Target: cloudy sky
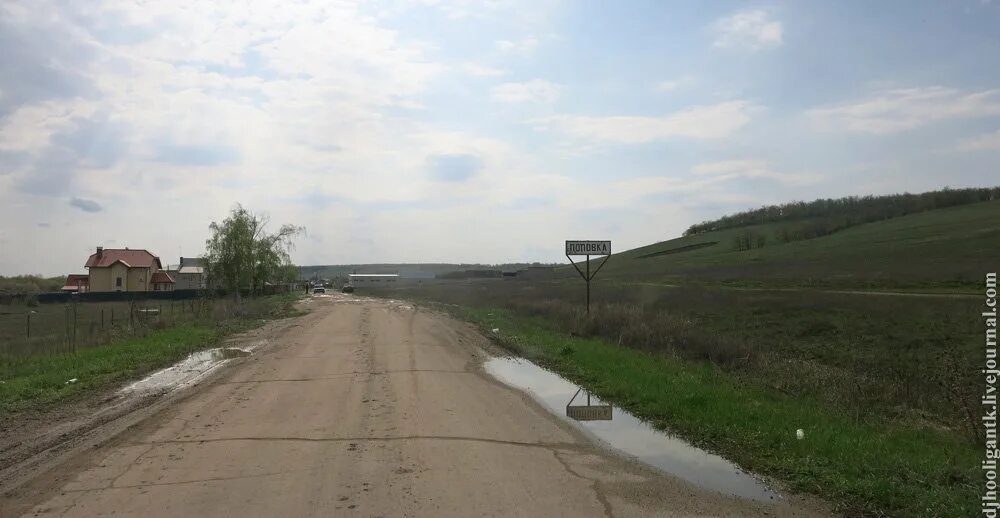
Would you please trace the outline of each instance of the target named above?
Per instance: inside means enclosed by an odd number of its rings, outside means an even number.
[[[690,224],[736,210],[796,199],[1000,184],[1000,3],[979,0],[871,2],[624,2],[549,0],[444,0],[255,2],[148,2],[136,0],[52,3],[36,0],[0,4],[0,274],[80,272],[94,246],[148,248],[168,262],[202,253],[208,225],[239,202],[280,222],[308,228],[293,254],[296,263],[553,261],[561,259],[563,238],[612,239],[618,251],[677,236]]]

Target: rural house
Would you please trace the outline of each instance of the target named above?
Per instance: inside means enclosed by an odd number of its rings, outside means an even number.
[[[207,283],[203,259],[199,258],[190,258],[180,257],[180,264],[168,267],[168,273],[175,281],[174,290],[189,290],[206,289]]]
[[[61,291],[68,292],[82,293],[88,291],[89,283],[89,276],[86,274],[69,274]]]
[[[144,249],[106,249],[97,246],[96,252],[89,257],[85,265],[89,272],[88,290],[92,292],[124,291],[128,292],[143,291],[173,291],[175,281],[168,273],[163,271],[159,258]]]

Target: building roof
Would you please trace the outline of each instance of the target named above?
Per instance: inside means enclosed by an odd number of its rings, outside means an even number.
[[[128,267],[137,267],[146,268],[150,267],[161,268],[161,264],[159,258],[144,249],[104,249],[97,253],[91,254],[86,263],[85,266],[89,268],[94,267],[107,267],[119,261],[123,263]]]
[[[204,274],[204,268],[200,266],[181,266],[175,273],[182,274]]]
[[[81,287],[89,285],[89,276],[86,274],[68,274],[65,284],[61,289],[61,291],[79,291]]]
[[[175,283],[174,279],[167,273],[163,271],[160,271],[153,273],[149,281],[154,284],[165,284],[163,283],[171,284]]]
[[[399,277],[399,274],[348,274],[348,278],[364,278],[375,277],[379,278],[390,277]]]

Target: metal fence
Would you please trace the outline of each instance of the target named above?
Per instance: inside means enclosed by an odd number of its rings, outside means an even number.
[[[129,336],[143,336],[151,331],[189,322],[220,321],[246,313],[245,304],[238,309],[232,299],[219,299],[197,298],[185,300],[159,300],[96,302],[72,302],[60,304],[14,305],[0,306],[0,363],[11,363],[27,357],[76,351],[80,348],[96,346]]]
[[[32,302],[47,304],[62,304],[76,302],[81,303],[104,302],[157,301],[184,300],[198,298],[232,296],[232,291],[221,289],[186,289],[182,290],[158,291],[119,291],[74,293],[68,292],[20,293],[0,293],[0,306],[4,305],[25,304]],[[239,290],[244,297],[271,295],[294,292],[300,289],[299,283],[268,285],[255,290],[243,289]]]

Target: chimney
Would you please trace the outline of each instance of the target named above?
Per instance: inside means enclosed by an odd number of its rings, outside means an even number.
[[[102,257],[103,251],[103,246],[97,246],[96,249],[96,255],[98,258]]]

